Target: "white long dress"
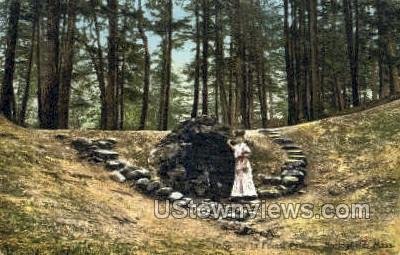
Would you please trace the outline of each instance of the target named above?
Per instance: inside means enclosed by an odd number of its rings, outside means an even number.
[[[252,170],[250,162],[247,156],[251,151],[247,144],[243,143],[239,143],[233,147],[234,151],[235,163],[235,177],[233,186],[231,194],[232,197],[256,197],[257,195],[256,189],[253,180]]]

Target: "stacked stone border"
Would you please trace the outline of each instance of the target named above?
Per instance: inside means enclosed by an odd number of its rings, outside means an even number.
[[[110,172],[109,176],[113,180],[119,183],[128,183],[133,188],[144,194],[159,200],[168,200],[172,202],[178,202],[181,207],[190,207],[194,202],[197,206],[204,204],[211,206],[216,203],[208,199],[194,199],[186,196],[168,186],[163,186],[159,179],[152,175],[152,172],[144,168],[135,166],[125,160],[119,159],[119,154],[114,149],[118,141],[114,138],[102,139],[97,140],[80,137],[72,140],[71,144],[78,152],[80,158],[96,164],[102,164],[106,170]],[[279,145],[288,154],[288,159],[281,169],[281,175],[277,176],[258,175],[262,180],[262,186],[258,188],[259,198],[274,198],[295,193],[303,187],[307,171],[307,160],[300,147],[294,144],[292,140],[287,138],[283,138],[279,129],[260,129],[259,132],[266,135]],[[273,234],[270,230],[265,231],[261,231],[254,228],[252,223],[245,221],[250,218],[250,214],[239,214],[232,212],[222,218],[211,215],[208,218],[198,217],[207,220],[216,220],[222,229],[233,231],[237,234],[244,235],[258,235],[271,238]],[[248,203],[257,203],[257,201],[252,201]]]

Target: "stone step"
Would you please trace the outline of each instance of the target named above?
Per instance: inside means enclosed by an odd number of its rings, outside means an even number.
[[[268,134],[268,137],[272,139],[276,139],[281,138],[281,135],[279,134]]]
[[[289,155],[288,158],[290,159],[301,160],[305,160],[303,161],[307,162],[307,159],[305,155]]]
[[[266,132],[260,131],[259,133],[267,136],[272,135],[277,135],[282,136],[282,133],[280,132]]]
[[[286,150],[286,153],[289,155],[304,155],[303,151],[298,149],[293,149],[291,150]]]
[[[276,132],[280,132],[282,130],[279,128],[265,128],[257,130],[262,133]]]
[[[304,179],[306,175],[306,173],[302,171],[294,169],[292,170],[286,170],[282,171],[281,175],[283,179],[284,176],[295,176],[302,180],[304,180]]]
[[[286,144],[282,145],[281,149],[282,148],[284,150],[301,150],[301,147],[297,145],[292,143],[293,144]]]
[[[306,167],[307,165],[307,163],[303,160],[293,159],[289,159],[285,161],[285,165],[289,166],[298,167]]]
[[[280,131],[266,131],[262,133],[269,134],[276,134],[280,135],[283,133]]]
[[[272,187],[266,188],[262,188],[258,190],[258,194],[259,198],[275,198],[279,197],[283,195],[282,191],[278,188],[274,186]]]
[[[295,176],[291,176],[285,175],[287,176],[283,176],[282,181],[283,185],[287,186],[296,185],[297,185],[302,182],[301,181],[299,177]]]

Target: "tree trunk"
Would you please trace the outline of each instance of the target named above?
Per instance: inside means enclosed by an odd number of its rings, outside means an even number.
[[[399,73],[398,69],[398,65],[396,65],[396,60],[397,52],[396,48],[395,29],[391,28],[394,26],[391,23],[390,17],[394,16],[393,9],[392,5],[387,1],[382,1],[376,0],[375,5],[377,11],[378,23],[377,21],[378,29],[378,34],[379,38],[378,40],[380,63],[381,91],[382,97],[386,96],[385,92],[389,92],[392,96],[400,93]],[[386,87],[384,81],[384,70],[386,69],[383,64],[386,64],[388,73],[389,88]]]
[[[28,59],[28,63],[26,75],[26,82],[22,99],[20,112],[19,115],[19,121],[18,121],[21,126],[25,125],[26,114],[28,102],[30,94],[31,76],[33,61],[33,57],[35,49],[36,30],[37,26],[39,13],[38,4],[38,0],[34,0],[33,3],[33,10],[34,16],[32,22],[32,27],[31,42],[29,55]]]
[[[9,14],[7,36],[7,43],[5,55],[5,62],[4,71],[3,84],[1,92],[0,112],[4,114],[5,117],[11,120],[13,116],[16,109],[13,106],[13,101],[15,100],[14,93],[13,83],[15,68],[15,57],[16,47],[18,36],[18,25],[20,14],[20,0],[13,0],[10,5]]]
[[[284,23],[285,45],[285,55],[286,67],[287,79],[288,101],[288,124],[291,125],[296,124],[298,121],[296,111],[295,89],[294,72],[292,57],[291,50],[292,46],[291,45],[291,39],[289,27],[289,4],[288,0],[284,0]]]
[[[310,29],[309,27],[310,35],[310,65],[311,97],[311,116],[314,121],[319,118],[322,112],[321,107],[321,90],[320,85],[319,62],[319,56],[318,38],[317,15],[317,0],[309,0],[309,23]]]
[[[58,129],[58,114],[59,114],[57,105],[59,100],[59,85],[60,81],[59,70],[59,34],[60,12],[60,0],[48,0],[47,3],[48,14],[47,23],[47,48],[46,71],[46,81],[42,89],[41,95],[42,109],[42,122],[40,125],[41,128],[50,129]]]
[[[345,107],[344,99],[343,96],[341,83],[338,80],[337,76],[335,74],[333,78],[334,79],[335,93],[337,103],[337,107],[338,111],[343,111]]]
[[[101,37],[100,32],[101,28],[97,18],[96,12],[94,12],[92,18],[94,23],[95,33],[95,38],[96,46],[94,51],[94,55],[92,55],[92,61],[95,68],[97,79],[99,84],[100,96],[100,102],[101,106],[100,109],[101,113],[100,122],[100,129],[106,129],[107,112],[106,93],[106,81],[104,72],[105,70],[105,66],[102,46],[101,45]],[[96,7],[96,2],[93,0],[91,0],[91,6],[95,11]],[[90,46],[88,50],[92,51]]]
[[[168,0],[168,24],[167,28],[168,33],[167,48],[167,61],[166,72],[167,70],[166,77],[166,89],[164,105],[163,118],[163,130],[167,130],[168,128],[169,111],[170,97],[171,78],[172,74],[172,57],[173,37],[172,39],[173,33],[173,29],[172,25],[173,19],[173,4],[172,0]]]
[[[252,54],[251,58],[254,59],[254,69],[255,81],[257,89],[258,98],[260,105],[260,112],[262,125],[263,129],[267,127],[268,117],[268,111],[266,93],[266,84],[264,48],[263,42],[261,38],[263,34],[263,24],[262,20],[263,18],[261,14],[262,13],[262,9],[260,1],[256,1],[253,7],[256,12],[256,16],[252,20],[252,26],[254,30],[254,34],[259,35],[261,37],[256,36],[254,39],[254,46],[252,49]]]
[[[227,96],[225,86],[225,72],[224,49],[224,42],[223,27],[223,23],[222,6],[220,0],[215,0],[215,32],[216,30],[215,37],[215,53],[216,75],[216,90],[220,92],[221,110],[223,123],[228,123],[228,113],[227,109],[228,107]],[[216,105],[218,105],[218,97],[216,94]],[[216,116],[218,116],[218,109],[216,109]]]
[[[59,128],[64,129],[68,129],[69,117],[69,110],[70,96],[72,77],[74,57],[75,40],[76,12],[76,0],[69,0],[67,14],[68,14],[67,29],[62,59],[61,76],[59,104]]]
[[[387,43],[386,49],[388,61],[389,74],[390,94],[392,95],[396,95],[400,93],[399,75],[398,68],[396,64],[396,46],[392,34],[391,34],[387,36],[386,44]]]
[[[274,104],[273,95],[273,93],[271,89],[269,89],[268,92],[268,102],[269,108],[268,106],[269,114],[269,119],[274,119],[275,115],[273,104]],[[269,84],[272,84],[272,81],[270,81]]]
[[[144,53],[144,72],[143,91],[142,104],[141,115],[140,119],[139,130],[144,130],[146,127],[147,118],[148,112],[149,100],[150,78],[150,64],[151,66],[150,54],[148,44],[148,39],[145,32],[144,27],[144,18],[142,9],[141,0],[138,1],[139,11],[138,28],[143,43]]]
[[[173,34],[173,4],[172,0],[168,0],[166,8],[167,21],[165,27],[165,33],[163,45],[163,60],[162,83],[161,90],[160,107],[159,116],[160,114],[159,127],[160,130],[167,130],[168,128],[169,111],[170,97],[172,66],[171,64],[172,60]]]
[[[378,31],[378,57],[379,79],[379,98],[385,98],[387,95],[386,90],[387,92],[386,86],[387,88],[385,81],[385,68],[384,64],[385,58],[385,41],[384,36],[385,32],[384,19],[384,15],[380,0],[376,0],[375,5],[377,12],[377,19],[378,19],[377,23]]]
[[[118,91],[117,96],[118,100],[118,129],[123,131],[124,127],[124,112],[125,108],[124,97],[125,79],[126,69],[126,58],[125,53],[123,53],[121,67],[118,76]]]
[[[258,94],[260,105],[261,117],[262,123],[262,127],[265,128],[267,127],[268,118],[267,117],[267,105],[266,96],[265,85],[266,87],[265,80],[265,76],[264,76],[262,67],[259,67],[257,71],[257,78],[256,82],[257,84]]]
[[[195,3],[195,8],[196,30],[196,34],[195,38],[196,48],[195,65],[194,84],[194,96],[192,110],[191,117],[193,118],[197,117],[198,113],[199,98],[200,86],[200,74],[201,62],[200,55],[201,33],[200,20],[199,7],[200,9],[199,2],[201,0],[196,0]]]
[[[43,123],[42,117],[43,117],[41,96],[42,86],[42,71],[41,65],[42,67],[41,59],[42,61],[41,52],[41,23],[40,12],[38,11],[38,16],[38,20],[36,28],[36,53],[37,83],[37,99],[38,117],[39,123]],[[39,1],[38,2],[38,10],[40,10],[42,8]]]
[[[204,115],[208,115],[208,58],[209,40],[208,36],[209,30],[209,5],[208,0],[202,0],[203,19],[202,40],[203,38],[202,45],[203,43],[202,62],[202,81],[203,85],[202,92],[202,114]]]
[[[108,16],[109,20],[108,55],[108,83],[106,89],[106,129],[110,130],[114,130],[118,129],[117,116],[116,112],[117,106],[116,101],[116,93],[118,81],[118,60],[117,51],[118,29],[118,5],[117,0],[108,0]]]
[[[343,0],[345,20],[346,33],[347,43],[347,50],[350,66],[352,85],[352,100],[353,106],[359,106],[360,104],[359,92],[358,75],[358,56],[359,40],[358,21],[359,17],[358,16],[358,2],[359,1],[355,0],[354,7],[356,11],[356,16],[355,14],[356,22],[356,27],[355,36],[353,31],[354,27],[353,22],[353,8],[352,4],[350,0]]]

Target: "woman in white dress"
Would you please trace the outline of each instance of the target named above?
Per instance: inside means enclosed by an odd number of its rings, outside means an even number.
[[[255,186],[253,180],[252,170],[249,158],[251,151],[247,144],[244,141],[244,132],[236,134],[235,144],[233,144],[232,140],[228,140],[228,144],[234,152],[235,162],[235,177],[233,187],[231,193],[231,197],[234,199],[245,199],[256,198],[257,194]]]

